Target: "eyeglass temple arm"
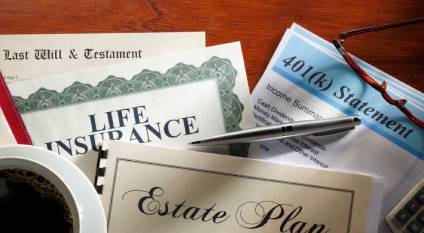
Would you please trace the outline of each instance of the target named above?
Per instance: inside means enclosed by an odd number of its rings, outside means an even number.
[[[417,18],[411,19],[393,23],[383,24],[369,27],[351,30],[352,31],[343,32],[338,34],[340,39],[346,39],[346,38],[351,36],[354,35],[365,33],[373,31],[381,30],[389,28],[397,27],[406,25],[418,23],[424,21],[424,17],[419,17]]]
[[[404,113],[407,117],[423,129],[424,129],[424,122],[418,118],[404,106],[408,102],[404,99],[395,100],[388,94],[386,90],[387,86],[386,82],[379,84],[372,78],[358,65],[354,62],[352,57],[346,51],[339,40],[333,38],[333,43],[337,49],[346,61],[357,75],[364,80],[375,89],[379,91],[385,100],[392,105],[396,106],[400,111]]]

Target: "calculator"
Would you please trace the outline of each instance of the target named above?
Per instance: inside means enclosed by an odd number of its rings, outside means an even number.
[[[386,221],[394,233],[424,233],[424,178],[422,178],[401,200],[390,212],[386,217]]]

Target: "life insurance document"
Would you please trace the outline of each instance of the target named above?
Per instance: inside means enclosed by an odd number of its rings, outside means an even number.
[[[102,33],[80,34],[45,34],[23,35],[0,35],[0,71],[3,75],[7,83],[36,78],[98,66],[124,62],[132,60],[142,60],[148,57],[180,51],[185,50],[205,47],[205,32],[166,32],[164,33]],[[2,113],[0,113],[0,144],[15,144],[14,136],[10,130],[9,126]]]
[[[75,163],[90,179],[94,178],[99,145],[106,139],[138,143],[152,143],[182,149],[200,150],[224,154],[247,155],[247,145],[240,145],[213,147],[192,147],[187,143],[206,137],[254,127],[250,95],[240,43],[230,43],[217,46],[186,51],[149,58],[139,61],[133,61],[71,72],[43,78],[11,83],[9,87],[16,106],[22,117],[34,145],[53,151]]]
[[[131,60],[143,60],[143,58],[190,49],[205,47],[205,32],[164,32],[162,33],[99,33],[77,34],[49,34],[15,35],[0,35],[0,70],[7,82],[31,79],[98,66],[118,63]]]
[[[386,227],[383,218],[418,179],[424,176],[424,162],[420,159],[424,158],[424,132],[401,113],[397,108],[386,103],[379,93],[363,82],[350,68],[332,45],[295,24],[285,34],[261,79],[252,94],[255,121],[257,126],[285,123],[302,120],[309,120],[359,114],[362,120],[362,125],[351,131],[334,135],[315,137],[311,136],[270,141],[261,143],[261,153],[250,157],[287,163],[376,174],[384,178],[384,194],[380,232],[385,232]],[[424,119],[424,95],[403,83],[367,64],[360,61],[361,66],[379,82],[385,80],[388,84],[390,94],[398,98],[406,98],[409,102],[405,105],[414,112],[419,118]]]

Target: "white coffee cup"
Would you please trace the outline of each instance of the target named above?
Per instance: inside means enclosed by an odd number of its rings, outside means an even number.
[[[93,186],[86,176],[70,161],[52,152],[37,147],[21,145],[9,146],[0,147],[0,170],[11,168],[27,170],[42,176],[55,186],[65,199],[71,213],[73,222],[73,233],[107,233],[104,211],[99,198]]]
[[[34,173],[40,175],[49,181],[50,183],[54,185],[63,196],[66,202],[66,204],[69,208],[72,216],[73,229],[73,233],[80,233],[80,226],[78,206],[76,204],[75,197],[67,186],[55,172],[43,165],[36,161],[24,158],[18,157],[11,157],[5,156],[0,158],[0,170],[9,169],[21,169],[33,172]]]

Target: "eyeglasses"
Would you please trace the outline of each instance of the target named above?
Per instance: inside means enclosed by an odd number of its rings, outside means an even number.
[[[381,85],[373,78],[368,74],[355,62],[350,54],[346,50],[343,46],[345,39],[351,36],[369,32],[407,25],[422,22],[424,22],[424,17],[420,17],[414,19],[393,23],[379,25],[363,28],[341,33],[339,33],[339,39],[334,38],[332,42],[348,64],[357,75],[368,84],[381,93],[384,99],[390,104],[395,106],[409,118],[413,122],[419,126],[424,129],[424,121],[419,119],[410,111],[405,107],[407,100],[405,99],[399,99],[397,100],[391,97],[386,91],[387,87],[387,83],[383,81]]]

